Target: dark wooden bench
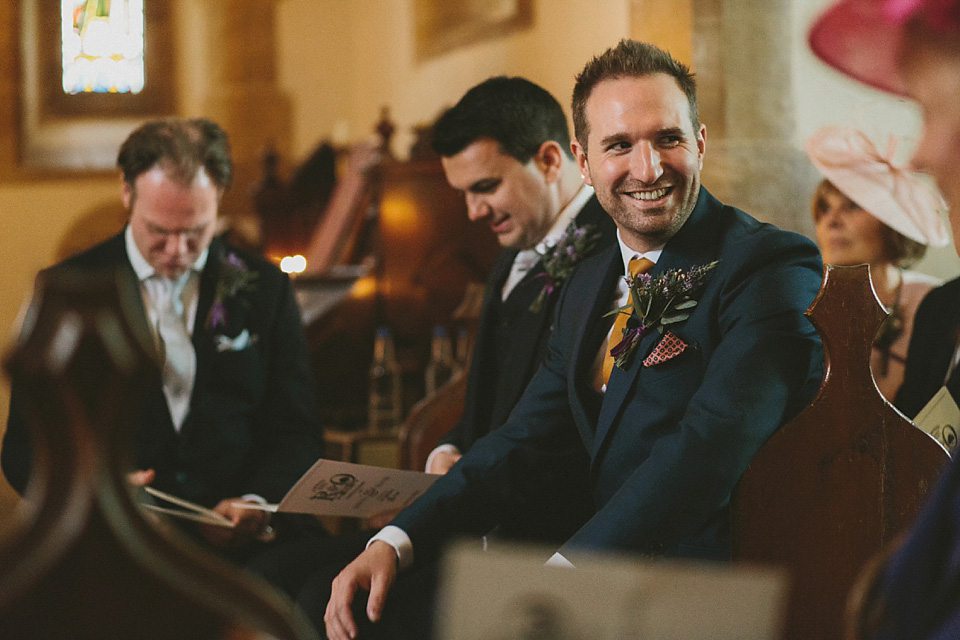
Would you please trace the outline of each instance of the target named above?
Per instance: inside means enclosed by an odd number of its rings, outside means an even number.
[[[803,411],[779,430],[759,451],[743,475],[733,497],[731,516],[734,561],[777,565],[789,571],[792,582],[784,639],[795,640],[828,640],[844,638],[847,602],[853,585],[866,566],[910,524],[948,458],[945,449],[888,403],[875,386],[869,366],[871,344],[885,313],[870,285],[868,266],[826,268],[822,288],[807,314],[823,338],[827,366],[819,393]]]
[[[124,475],[129,468],[130,424],[136,414],[138,395],[148,377],[160,375],[147,336],[137,334],[125,314],[136,306],[137,284],[118,273],[106,272],[100,277],[63,275],[54,280],[41,277],[21,342],[7,362],[8,370],[24,390],[26,418],[30,421],[34,453],[33,470],[17,519],[0,545],[0,638],[152,639],[187,638],[274,638],[296,640],[316,638],[316,631],[273,590],[180,538],[168,536],[148,521],[133,500]]]

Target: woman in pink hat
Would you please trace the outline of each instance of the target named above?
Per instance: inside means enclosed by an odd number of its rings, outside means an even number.
[[[810,48],[825,61],[843,72],[870,85],[915,99],[923,111],[924,131],[912,161],[915,168],[932,174],[949,204],[954,243],[960,254],[960,0],[842,0],[826,11],[814,24],[810,33]],[[960,456],[955,456],[944,472],[934,492],[901,545],[885,563],[874,585],[873,597],[860,620],[859,636],[879,640],[955,640],[960,637]],[[941,293],[955,300],[960,297],[960,279],[933,290],[927,299]],[[940,350],[948,362],[957,344],[943,343]]]
[[[817,130],[805,141],[808,156],[824,177],[814,192],[812,207],[817,241],[825,263],[844,266],[869,263],[874,290],[889,314],[877,334],[871,356],[871,369],[879,390],[892,402],[902,382],[914,315],[922,298],[941,281],[930,276],[906,269],[922,257],[928,245],[943,246],[950,241],[939,213],[946,207],[934,187],[916,174],[894,163],[891,158],[893,145],[886,156],[881,155],[866,135],[850,127],[828,125]]]

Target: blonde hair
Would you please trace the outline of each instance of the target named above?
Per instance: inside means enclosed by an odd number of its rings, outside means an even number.
[[[882,227],[882,236],[885,258],[897,266],[903,268],[908,268],[921,259],[925,253],[928,246],[905,236],[878,219]],[[823,214],[820,203],[829,195],[839,195],[852,203],[859,208],[861,207],[827,179],[823,179],[817,186],[814,192],[811,205],[813,219],[815,224]],[[873,214],[864,208],[867,213]]]

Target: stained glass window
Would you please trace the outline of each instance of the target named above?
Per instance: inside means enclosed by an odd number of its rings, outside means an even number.
[[[62,72],[62,85],[64,93],[139,93],[144,87],[144,21],[143,0],[61,0]]]

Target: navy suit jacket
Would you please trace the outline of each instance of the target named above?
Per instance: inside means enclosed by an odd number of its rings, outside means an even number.
[[[214,238],[200,281],[198,303],[192,340],[197,358],[196,378],[190,408],[179,433],[175,432],[158,377],[144,392],[142,413],[133,435],[135,468],[157,470],[153,487],[210,507],[222,499],[254,493],[276,503],[322,453],[322,436],[317,414],[315,392],[298,310],[288,277],[263,259],[227,246]],[[23,493],[30,470],[29,430],[21,413],[21,391],[13,384],[8,425],[1,452],[3,471],[14,488]],[[212,328],[207,322],[224,260],[231,253],[241,258],[248,269],[258,273],[253,285],[226,301],[226,327]],[[114,267],[132,271],[122,233],[50,269],[92,269]],[[243,350],[218,350],[217,336],[235,337],[245,329],[257,339]],[[149,332],[142,303],[136,305],[136,319]]]
[[[568,559],[585,550],[624,550],[667,555],[722,558],[729,556],[728,502],[733,486],[756,451],[777,428],[796,413],[815,393],[822,375],[822,348],[814,329],[803,314],[819,290],[822,266],[816,246],[804,237],[759,222],[735,208],[723,205],[702,188],[690,218],[666,245],[652,275],[719,261],[708,276],[691,317],[671,330],[693,347],[663,364],[645,368],[641,362],[661,337],[655,330],[643,337],[627,369],[615,368],[602,400],[590,386],[590,370],[612,319],[602,317],[610,308],[623,265],[617,246],[585,261],[564,286],[558,301],[548,355],[505,424],[476,443],[460,462],[392,522],[410,535],[417,560],[429,558],[453,535],[486,530],[517,502],[552,493],[551,480],[570,451],[584,451],[590,459],[589,487],[593,500],[593,514],[559,549]]]
[[[960,326],[960,277],[930,291],[920,304],[914,318],[914,328],[911,336],[903,382],[895,398],[895,406],[909,418],[915,417],[944,384],[947,371],[957,343]]]

